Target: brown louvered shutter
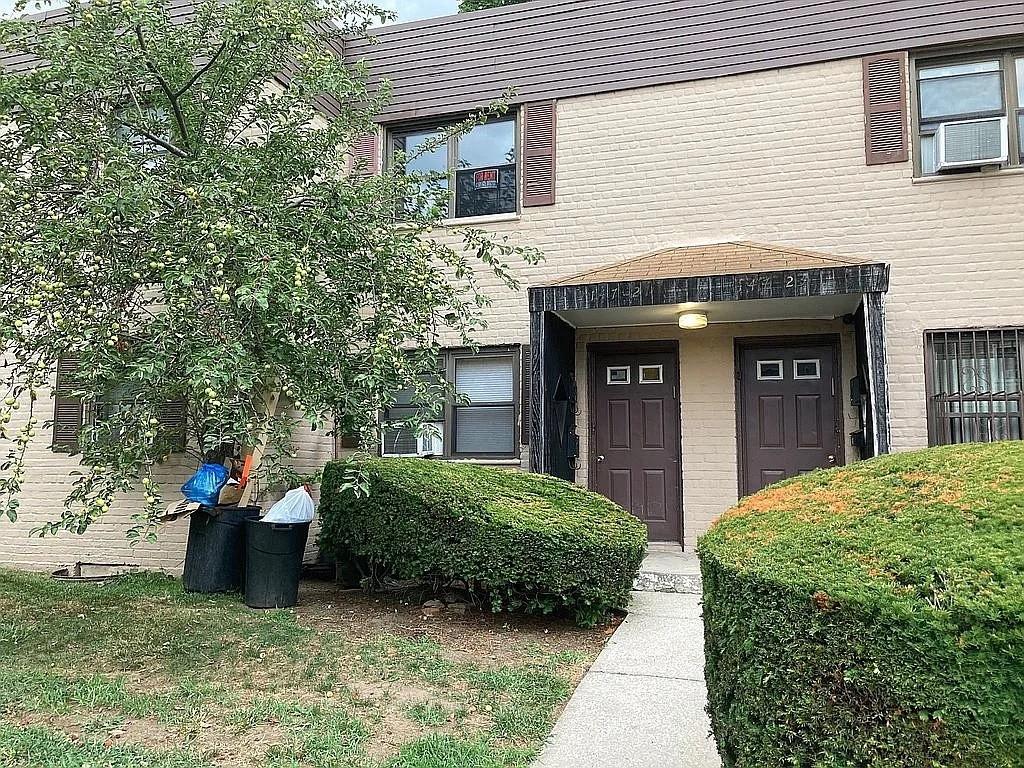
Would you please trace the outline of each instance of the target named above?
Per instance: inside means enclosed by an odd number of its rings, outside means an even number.
[[[378,132],[371,132],[357,138],[352,148],[352,167],[354,172],[362,176],[375,175],[380,172],[380,164],[379,137]]]
[[[865,112],[865,145],[866,163],[870,165],[903,162],[909,159],[907,119],[906,78],[906,55],[902,53],[892,53],[865,57],[863,61],[863,92]]]
[[[529,445],[530,424],[531,362],[531,349],[529,345],[522,345],[521,350],[521,362],[520,395],[521,445]]]
[[[523,203],[524,207],[546,206],[555,204],[555,158],[556,136],[556,112],[555,101],[524,105],[523,111],[524,132],[523,171],[524,186]]]
[[[77,376],[79,368],[79,358],[75,356],[63,356],[58,359],[54,392],[54,407],[52,449],[62,451],[77,452],[79,435],[84,423],[84,409],[82,401],[70,395],[77,387]]]
[[[160,405],[157,409],[156,417],[160,423],[160,427],[164,437],[176,452],[181,452],[186,449],[187,427],[186,417],[187,407],[185,401],[173,401]]]

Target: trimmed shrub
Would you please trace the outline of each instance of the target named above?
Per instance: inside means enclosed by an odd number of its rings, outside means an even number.
[[[810,767],[814,768],[1018,768],[1024,765],[1024,442],[951,447],[889,456],[780,483],[740,502],[698,544],[703,579],[707,685],[713,730],[726,768]]]
[[[359,464],[370,493],[358,496],[346,487],[346,464],[336,462],[326,467],[322,494],[320,546],[342,562],[354,555],[399,578],[461,580],[488,597],[494,611],[507,610],[546,613],[559,609],[571,609],[580,624],[592,625],[609,610],[624,606],[646,547],[646,528],[635,518],[604,497],[552,477],[470,465],[418,459],[376,459]]]

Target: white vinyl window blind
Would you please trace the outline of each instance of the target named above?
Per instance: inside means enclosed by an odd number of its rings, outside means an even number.
[[[454,364],[456,400],[454,411],[454,454],[459,455],[509,455],[515,451],[515,416],[513,355],[481,356],[457,357]]]

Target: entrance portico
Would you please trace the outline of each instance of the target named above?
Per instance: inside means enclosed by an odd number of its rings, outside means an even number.
[[[616,500],[647,523],[652,540],[692,541],[741,495],[795,473],[889,452],[882,297],[888,286],[888,266],[800,250],[747,243],[724,243],[719,245],[669,249],[530,290],[531,330],[530,468],[584,484]],[[706,329],[680,329],[680,314],[706,318]]]

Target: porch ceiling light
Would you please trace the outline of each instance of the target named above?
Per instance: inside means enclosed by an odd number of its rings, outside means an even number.
[[[678,316],[678,324],[680,328],[688,330],[697,330],[706,328],[708,324],[708,317],[706,313],[702,312],[684,312]]]

